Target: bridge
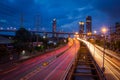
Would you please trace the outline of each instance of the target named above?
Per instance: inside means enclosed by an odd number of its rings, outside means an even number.
[[[43,33],[54,34],[52,33],[57,34],[67,34],[74,35],[76,33],[74,32],[51,32],[43,31],[33,30],[29,30],[30,32],[35,33]],[[10,30],[12,29],[7,30],[9,29],[0,29],[0,32],[16,32],[17,30],[16,29]]]
[[[70,35],[76,35],[76,34],[81,36],[85,36],[83,35],[87,36],[89,34],[84,33],[78,34],[80,33],[72,32],[49,32],[51,31],[47,32],[49,31],[44,31],[32,30],[27,30],[30,31],[32,33],[41,33],[45,35],[46,36],[49,34],[54,34],[58,36],[59,35],[63,35],[61,34],[65,35],[69,35],[67,36],[70,37]],[[0,29],[0,32],[16,32],[17,31],[16,27],[15,29]],[[91,36],[92,36],[92,35],[91,34]],[[94,35],[93,34],[93,36],[94,36]]]

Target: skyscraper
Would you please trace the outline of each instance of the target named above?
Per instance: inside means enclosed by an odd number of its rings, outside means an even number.
[[[86,33],[92,33],[92,21],[91,16],[87,16],[86,19]]]
[[[120,36],[120,23],[118,22],[116,22],[115,26],[116,30],[116,34],[119,34]]]
[[[56,33],[55,35],[56,29],[56,19],[53,19],[52,27],[53,37],[56,37]]]
[[[84,22],[82,21],[80,22],[79,23],[79,33],[84,33]]]

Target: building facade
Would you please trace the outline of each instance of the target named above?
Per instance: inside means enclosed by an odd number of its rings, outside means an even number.
[[[87,16],[86,19],[86,33],[92,33],[92,20],[91,16]]]
[[[80,34],[84,33],[84,22],[82,21],[80,22],[79,23],[79,32]]]
[[[116,53],[120,53],[120,23],[118,22],[116,23],[115,24],[113,27],[110,27],[110,45],[111,43],[110,49],[113,49],[111,50],[118,52]]]
[[[120,23],[118,22],[116,22],[115,26],[117,36],[118,35],[120,35]]]
[[[53,19],[52,27],[53,37],[56,37],[56,33],[55,35],[56,29],[56,19]]]

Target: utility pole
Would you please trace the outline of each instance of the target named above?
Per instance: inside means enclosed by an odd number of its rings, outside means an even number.
[[[36,41],[38,46],[38,33],[40,25],[40,15],[36,15],[35,20],[35,25],[37,33],[36,32],[37,37]]]

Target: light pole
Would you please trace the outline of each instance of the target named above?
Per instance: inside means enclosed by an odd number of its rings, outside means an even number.
[[[102,28],[102,32],[104,36],[103,35],[104,39],[104,44],[103,55],[103,59],[102,70],[104,73],[105,69],[104,65],[105,55],[105,34],[107,31],[107,29],[106,28]]]
[[[95,47],[96,39],[96,35],[97,31],[94,31],[94,58],[95,56]]]

